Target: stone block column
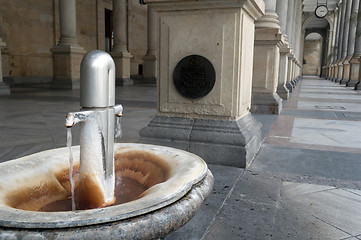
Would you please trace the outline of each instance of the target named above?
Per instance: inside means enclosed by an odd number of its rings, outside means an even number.
[[[147,43],[148,47],[147,54],[143,57],[144,63],[144,77],[152,81],[155,81],[157,77],[157,63],[158,49],[157,45],[158,43],[157,24],[157,20],[156,13],[152,8],[148,7],[147,14]]]
[[[114,60],[116,68],[116,85],[131,85],[134,83],[130,78],[130,60],[133,56],[128,52],[127,19],[128,19],[127,8],[127,0],[113,0],[113,17],[114,39],[114,44],[111,52],[110,53]]]
[[[348,0],[347,7],[347,13],[345,21],[347,21],[347,25],[345,22],[345,28],[347,27],[348,31],[345,32],[345,34],[348,34],[347,38],[344,38],[347,43],[344,47],[343,52],[344,57],[343,66],[342,79],[340,80],[340,84],[344,84],[349,80],[350,70],[350,61],[354,52],[354,47],[356,35],[357,20],[358,8],[358,0]]]
[[[282,100],[277,93],[278,81],[279,74],[280,46],[283,42],[282,34],[281,33],[277,14],[275,12],[276,4],[276,0],[265,0],[266,7],[266,11],[265,15],[256,21],[254,54],[252,92],[252,104],[251,111],[255,113],[264,113],[279,114],[282,109]]]
[[[354,54],[350,62],[351,66],[350,71],[350,81],[349,81],[347,86],[352,86],[353,83],[354,85],[354,89],[357,90],[361,90],[361,66],[360,68],[361,60],[361,37],[357,37],[355,41],[355,49]],[[357,24],[357,28],[356,32],[361,32],[361,18],[358,18]],[[359,1],[359,10],[361,10],[361,1]],[[356,61],[359,60],[359,62]],[[356,81],[357,78],[357,83]]]
[[[330,51],[332,58],[331,56],[331,60],[329,64],[329,71],[327,79],[331,81],[333,79],[334,75],[334,63],[337,57],[337,51],[336,47],[338,43],[338,26],[339,12],[339,8],[337,5],[334,11],[333,33],[332,41],[332,45]]]
[[[291,50],[291,46],[288,42],[287,35],[287,23],[288,1],[286,0],[278,0],[276,4],[276,11],[279,17],[280,26],[283,38],[282,43],[280,47],[280,53],[279,74],[277,92],[278,95],[283,99],[288,99],[289,95],[289,91],[287,87],[286,88],[288,69],[288,59],[287,55],[289,54]]]
[[[289,92],[293,92],[294,87],[292,80],[293,80],[294,64],[294,60],[295,60],[293,51],[292,48],[289,54],[287,54],[288,68],[287,75],[287,79],[286,86],[289,91]]]
[[[361,56],[361,39],[360,37],[356,38],[356,33],[361,31],[361,18],[358,18],[358,13],[360,5],[360,0],[353,0],[352,7],[350,22],[349,48],[348,50],[349,60],[349,73],[348,77],[344,77],[347,79],[346,86],[350,87],[354,87],[358,81],[359,69],[359,61],[358,61]]]
[[[76,35],[76,0],[59,0],[59,7],[60,29],[60,36],[58,44],[51,49],[53,53],[54,57],[54,78],[51,85],[54,88],[75,89],[79,89],[80,85],[80,64],[84,54],[85,54],[85,50],[79,45]]]
[[[254,21],[264,14],[264,2],[260,0],[172,0],[144,0],[157,14],[157,19],[159,42],[158,89],[158,109],[157,116],[140,133],[142,142],[171,146],[189,151],[198,155],[209,163],[239,167],[246,167],[258,151],[261,141],[260,123],[255,120],[249,111],[251,104],[252,74],[254,42]]]
[[[280,52],[279,71],[279,75],[278,82],[277,93],[281,98],[285,100],[289,98],[289,91],[286,85],[288,76],[288,56],[291,52],[291,49],[289,44],[282,44],[280,47]]]
[[[342,17],[340,24],[341,24],[340,29],[340,33],[339,48],[338,53],[339,59],[337,65],[337,77],[334,82],[339,82],[342,80],[343,76],[343,61],[344,61],[347,54],[347,46],[349,21],[346,20],[350,17],[351,8],[349,4],[351,0],[343,0],[342,3],[342,14],[341,19]]]

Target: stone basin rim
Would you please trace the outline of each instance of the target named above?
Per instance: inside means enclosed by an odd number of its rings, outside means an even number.
[[[140,199],[126,203],[104,208],[63,212],[41,212],[16,209],[2,204],[0,206],[0,226],[12,228],[22,228],[26,229],[33,228],[42,228],[46,229],[53,228],[64,228],[86,226],[114,222],[127,219],[148,213],[162,208],[177,201],[185,195],[196,184],[203,180],[207,174],[208,168],[206,164],[201,158],[194,154],[181,150],[173,148],[161,146],[135,143],[117,143],[114,148],[117,149],[122,148],[148,151],[155,154],[159,154],[163,157],[168,156],[168,160],[183,164],[178,164],[174,171],[178,171],[175,175],[163,183],[155,185],[147,190],[159,187],[170,181],[174,183],[178,179],[183,166],[185,171],[196,166],[198,171],[190,177],[191,180],[184,182],[181,187],[169,192],[166,196],[162,196],[161,199],[151,193]],[[20,163],[24,164],[32,158],[43,154],[45,159],[52,154],[57,154],[55,161],[60,161],[64,156],[68,156],[68,148],[58,148],[37,153],[7,162],[0,164],[0,172],[1,174],[3,165]],[[72,147],[74,158],[79,151],[79,146]],[[124,211],[128,207],[134,207],[133,210]]]

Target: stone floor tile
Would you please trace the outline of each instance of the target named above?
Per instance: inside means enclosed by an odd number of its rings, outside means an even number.
[[[335,187],[330,186],[318,185],[314,184],[300,183],[290,182],[284,181],[283,183],[282,181],[281,197],[282,199],[296,197],[301,195],[313,193],[332,189],[335,189]]]
[[[316,144],[321,145],[342,147],[361,148],[361,122],[354,121],[340,120],[321,119],[301,118],[295,118],[292,132],[290,141],[295,143]],[[353,132],[352,136],[349,132]]]
[[[287,173],[308,176],[319,177],[344,180],[349,181],[361,181],[361,161],[360,154],[352,153],[306,149],[280,147],[268,144],[263,144],[258,154],[251,167],[251,169],[257,171],[257,172],[266,171],[278,174]]]
[[[272,239],[273,228],[276,211],[276,206],[252,202],[248,201],[238,200],[235,197],[226,202],[221,211],[214,221],[212,223],[202,240],[206,240],[235,239],[239,240],[243,239],[248,240],[268,240]]]
[[[302,101],[298,101],[297,108],[298,109],[314,110],[325,111],[338,111],[357,112],[361,112],[361,105],[358,103],[348,103],[330,102],[310,101],[306,101],[300,100]]]
[[[284,199],[282,200],[301,210],[306,212],[319,219],[353,236],[361,233],[361,196],[349,192],[341,189],[333,189],[324,191],[301,195],[291,198]]]
[[[211,223],[212,219],[214,219],[217,213],[231,190],[239,177],[242,173],[243,169],[231,167],[227,167],[214,165],[208,165],[210,169],[214,176],[214,188],[212,193],[206,201],[202,205],[200,209],[193,219],[177,231],[170,234],[164,239],[169,240],[200,240],[204,233]]]
[[[242,176],[239,182],[238,182],[233,190],[232,197],[236,200],[234,201],[240,200],[273,205],[277,205],[280,198],[280,194],[281,188],[282,183],[280,179],[276,179],[268,176],[266,177],[258,173],[248,170],[246,170]]]
[[[352,236],[338,229],[333,226],[322,221],[308,213],[298,209],[282,201],[281,201],[278,208],[272,236],[274,240],[282,240],[286,239],[299,240],[317,239],[322,240],[338,240],[344,238]]]

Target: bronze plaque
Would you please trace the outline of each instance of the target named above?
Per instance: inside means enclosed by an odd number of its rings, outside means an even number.
[[[174,84],[177,90],[181,95],[185,97],[194,99],[203,97],[210,93],[213,88],[215,83],[216,75],[215,70],[212,64],[209,60],[202,56],[196,55],[191,55],[186,57],[179,61],[174,70],[173,74],[173,78]]]

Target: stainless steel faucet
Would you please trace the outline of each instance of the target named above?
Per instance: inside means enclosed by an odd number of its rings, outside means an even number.
[[[95,176],[94,180],[103,190],[105,202],[104,206],[115,200],[114,195],[115,180],[114,171],[114,122],[115,116],[121,117],[123,110],[121,105],[115,105],[115,65],[113,59],[108,53],[99,50],[95,50],[86,54],[81,62],[80,79],[80,99],[81,111],[68,113],[66,119],[65,127],[71,127],[80,122],[80,168],[79,177],[80,181],[87,175]],[[88,200],[80,199],[80,202]],[[101,207],[99,206],[90,206],[93,207]]]

